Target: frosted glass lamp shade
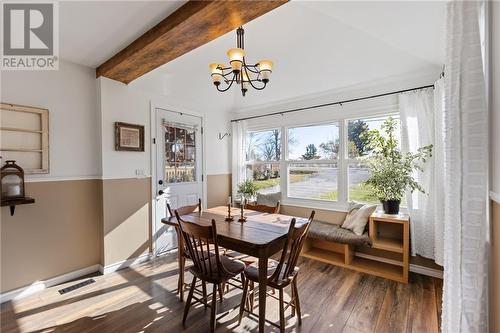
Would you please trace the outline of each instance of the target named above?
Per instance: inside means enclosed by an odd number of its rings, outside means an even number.
[[[209,65],[209,67],[211,71],[211,76],[214,84],[219,86],[222,80],[222,70],[223,66],[221,64],[213,63]]]
[[[262,81],[266,83],[269,81],[270,76],[272,72],[273,62],[269,60],[262,60],[258,62],[258,67],[261,78]]]
[[[243,61],[244,55],[245,57],[245,52],[243,49],[239,48],[230,48],[227,53],[233,72],[239,72],[241,69]]]

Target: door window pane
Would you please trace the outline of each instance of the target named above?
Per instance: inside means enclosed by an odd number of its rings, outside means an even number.
[[[295,163],[289,165],[288,172],[288,197],[311,199],[336,201],[338,197],[338,172],[337,163],[319,163],[315,164],[305,163]]]
[[[297,127],[288,129],[288,160],[332,160],[337,159],[339,150],[339,126],[336,122],[335,124],[317,125],[313,126]]]
[[[279,164],[275,163],[271,164],[251,164],[247,165],[246,172],[247,179],[253,179],[259,193],[271,193],[280,192],[280,170]]]
[[[248,132],[246,139],[246,161],[276,161],[280,160],[281,156],[281,131],[278,129],[271,129],[273,130],[262,131]]]
[[[196,133],[195,129],[177,127],[173,125],[165,124],[165,179],[167,183],[173,183],[192,182],[196,181],[196,141],[195,139]]]

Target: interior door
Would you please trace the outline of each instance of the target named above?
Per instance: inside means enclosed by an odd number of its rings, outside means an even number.
[[[203,195],[202,176],[202,121],[200,117],[156,108],[156,177],[155,181],[156,187],[155,224],[154,231],[155,251],[157,255],[177,247],[177,236],[174,228],[161,223],[161,219],[169,216],[167,208],[167,202],[173,210],[182,206],[196,204]]]

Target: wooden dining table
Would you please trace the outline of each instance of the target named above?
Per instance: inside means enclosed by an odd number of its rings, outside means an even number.
[[[216,225],[219,245],[227,249],[233,250],[243,254],[258,258],[259,284],[259,332],[264,332],[266,308],[267,282],[267,276],[268,258],[282,250],[286,239],[290,221],[294,217],[281,214],[273,214],[265,213],[249,210],[244,210],[244,214],[247,219],[245,222],[238,222],[240,212],[240,208],[231,208],[231,213],[234,217],[234,221],[226,222],[225,219],[228,214],[228,210],[227,206],[221,206],[181,216],[182,220],[204,225],[211,225],[212,218],[216,221]],[[178,222],[175,217],[163,218],[162,222],[168,225],[173,226],[178,230]],[[296,228],[300,227],[303,223],[307,223],[308,220],[304,218],[296,218]],[[184,251],[178,251],[179,258],[179,262],[183,261],[183,255]]]

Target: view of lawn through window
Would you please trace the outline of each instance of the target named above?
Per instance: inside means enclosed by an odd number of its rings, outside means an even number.
[[[332,201],[339,201],[339,177],[345,177],[347,186],[347,200],[368,203],[378,203],[379,201],[372,193],[370,188],[363,182],[371,175],[365,161],[370,155],[371,151],[365,135],[369,131],[375,129],[380,130],[383,123],[389,116],[381,116],[350,120],[307,126],[288,128],[286,134],[287,139],[286,146],[282,145],[282,129],[278,128],[261,131],[251,131],[246,134],[246,175],[248,179],[253,179],[260,193],[270,193],[280,191],[281,174],[285,174],[287,178],[287,196],[293,198]],[[347,142],[343,145],[345,149],[345,158],[341,151],[340,125],[345,123],[347,134]],[[346,164],[345,175],[340,175],[339,162],[342,157]],[[285,170],[280,170],[280,161],[284,161]],[[399,127],[399,116],[392,115],[397,121]],[[287,151],[287,156],[282,152]]]

